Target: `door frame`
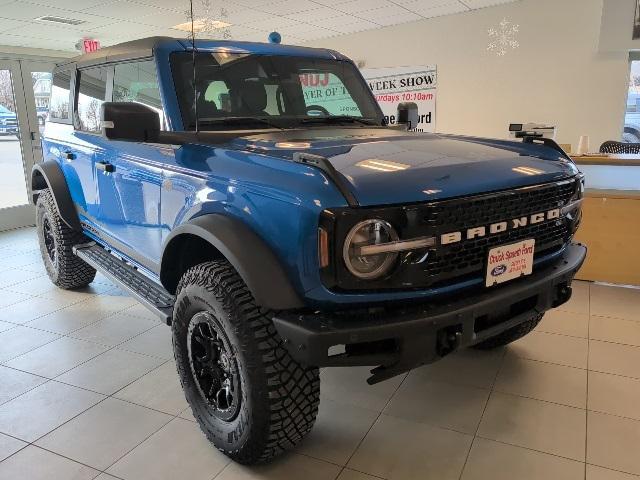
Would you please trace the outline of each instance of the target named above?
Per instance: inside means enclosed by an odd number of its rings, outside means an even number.
[[[54,59],[34,59],[0,58],[0,70],[10,70],[20,134],[19,140],[22,154],[23,176],[27,193],[27,203],[15,206],[0,208],[0,231],[35,225],[35,208],[29,201],[31,195],[30,174],[34,164],[42,161],[42,151],[40,133],[37,118],[35,99],[31,75],[32,71],[51,71],[55,65]]]

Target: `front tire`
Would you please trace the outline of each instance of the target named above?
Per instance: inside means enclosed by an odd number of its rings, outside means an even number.
[[[534,316],[529,320],[507,330],[497,335],[475,345],[473,345],[473,348],[481,350],[488,350],[497,348],[511,343],[523,337],[535,329],[542,319],[544,314],[543,313]]]
[[[43,261],[50,280],[57,286],[64,289],[75,289],[87,286],[95,278],[96,270],[74,254],[72,250],[73,246],[90,241],[83,233],[72,229],[64,223],[57,210],[52,193],[48,188],[40,192],[36,204],[36,224],[40,250]]]
[[[257,306],[249,290],[235,270],[228,262],[222,260],[204,263],[189,269],[183,276],[178,286],[172,326],[173,347],[178,372],[186,398],[204,434],[221,451],[239,463],[250,464],[265,462],[296,445],[311,429],[317,416],[319,400],[319,369],[305,367],[296,362],[284,348],[271,319],[271,313]]]

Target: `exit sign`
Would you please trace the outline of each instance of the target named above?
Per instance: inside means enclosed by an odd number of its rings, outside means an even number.
[[[100,46],[100,44],[98,40],[90,39],[83,39],[82,41],[83,49],[84,53],[90,53],[99,50]]]

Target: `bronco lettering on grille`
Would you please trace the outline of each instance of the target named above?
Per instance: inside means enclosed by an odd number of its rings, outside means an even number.
[[[546,212],[536,213],[529,216],[524,216],[507,221],[499,222],[486,226],[480,226],[467,229],[466,232],[460,231],[448,232],[440,236],[440,244],[445,245],[460,242],[463,238],[469,240],[484,237],[488,235],[498,234],[506,231],[520,228],[532,224],[542,223],[546,220],[556,219],[560,217],[560,209],[553,209]]]

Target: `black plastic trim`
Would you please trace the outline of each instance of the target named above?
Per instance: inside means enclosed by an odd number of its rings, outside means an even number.
[[[280,312],[273,319],[275,327],[283,339],[285,347],[296,360],[306,365],[319,366],[339,366],[378,365],[368,383],[375,383],[399,374],[420,365],[434,362],[457,348],[475,344],[509,329],[567,301],[571,297],[570,283],[586,258],[586,247],[578,244],[569,245],[561,257],[551,265],[529,276],[501,286],[489,288],[475,295],[415,306],[397,306],[381,311],[359,311],[335,313],[313,312],[308,313]],[[447,341],[452,333],[456,337],[453,348],[442,351],[443,335]],[[345,354],[329,355],[329,348],[345,344]],[[348,354],[351,344],[366,354]],[[492,321],[486,329],[477,328],[483,321],[483,317]],[[363,346],[372,345],[378,349],[362,350]]]
[[[174,261],[171,257],[173,242],[185,235],[194,235],[206,241],[219,251],[233,266],[250,289],[258,304],[267,308],[278,310],[301,308],[304,304],[291,283],[279,260],[269,246],[255,233],[240,221],[220,214],[208,214],[194,218],[174,229],[164,243],[160,271],[160,279],[164,287],[170,292],[174,292],[177,281]]]
[[[51,189],[58,213],[67,226],[77,231],[81,231],[81,225],[63,173],[57,162],[50,160],[34,165],[31,174],[31,199],[33,204],[35,204],[41,189],[47,188]],[[43,185],[39,177],[44,178],[45,184]]]
[[[559,144],[552,139],[543,137],[537,137],[528,135],[523,137],[523,143],[540,143],[557,151],[563,155],[567,159],[573,162],[571,158],[562,148]]]
[[[345,178],[333,165],[326,157],[314,154],[303,152],[296,152],[292,155],[295,162],[313,166],[323,171],[337,187],[346,200],[350,207],[357,207],[359,204],[355,196],[351,190]]]

